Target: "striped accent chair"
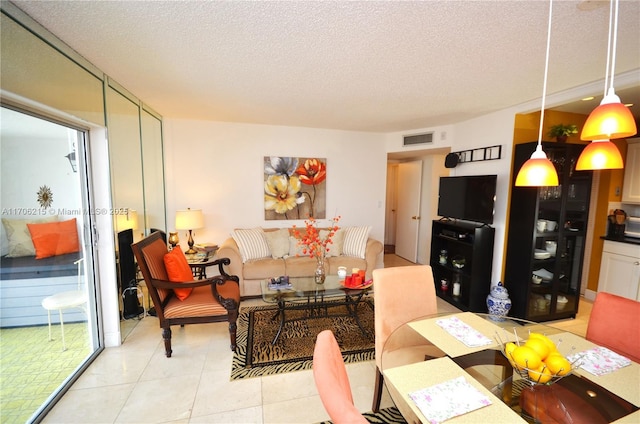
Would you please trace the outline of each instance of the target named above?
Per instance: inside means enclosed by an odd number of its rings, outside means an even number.
[[[215,260],[214,265],[218,265],[219,275],[209,278],[187,282],[176,283],[169,280],[165,266],[164,257],[168,252],[167,246],[159,232],[155,232],[138,242],[131,245],[141,272],[156,310],[163,336],[166,356],[170,358],[172,353],[171,342],[171,325],[180,325],[228,321],[232,352],[236,350],[236,340],[237,320],[240,302],[239,280],[237,276],[227,274],[222,267],[231,263],[227,257]],[[174,293],[174,289],[178,287],[187,289],[192,288],[191,294],[185,299],[181,301]]]

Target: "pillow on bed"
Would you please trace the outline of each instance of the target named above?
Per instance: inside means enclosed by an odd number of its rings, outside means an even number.
[[[29,220],[21,219],[2,218],[3,227],[4,227],[8,242],[8,248],[7,257],[14,257],[33,256],[36,254],[30,231],[27,227],[27,224],[32,223],[43,223],[54,222],[58,220],[57,215],[45,218]]]
[[[176,283],[191,282],[193,279],[193,274],[184,254],[180,248],[174,248],[168,253],[163,258],[169,280]],[[176,296],[181,301],[185,300],[191,293],[193,289],[191,288],[185,288],[181,289],[173,289]]]
[[[48,257],[77,252],[79,251],[79,242],[77,229],[76,218],[70,220],[57,222],[45,223],[27,224],[35,250],[36,259],[40,259]]]

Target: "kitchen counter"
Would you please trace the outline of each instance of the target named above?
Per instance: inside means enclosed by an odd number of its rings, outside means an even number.
[[[636,245],[640,245],[640,238],[630,237],[617,237],[605,236],[601,236],[600,239],[611,241],[623,243]]]

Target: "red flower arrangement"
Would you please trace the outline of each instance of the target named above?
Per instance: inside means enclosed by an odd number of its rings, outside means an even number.
[[[341,217],[337,216],[330,220],[331,224],[325,229],[329,231],[325,238],[320,238],[320,229],[316,226],[317,221],[312,217],[305,221],[306,232],[304,234],[296,228],[296,225],[293,225],[293,234],[298,240],[298,244],[302,246],[302,250],[304,254],[308,254],[311,258],[324,259],[326,252],[330,251],[330,246],[333,242],[332,239],[335,234],[340,228],[337,224]]]

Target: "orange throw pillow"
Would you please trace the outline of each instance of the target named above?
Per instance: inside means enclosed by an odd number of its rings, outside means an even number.
[[[74,218],[69,220],[56,222],[27,224],[35,249],[36,255],[36,259],[40,259],[53,256],[77,252],[79,251],[79,241],[77,229],[76,219]]]
[[[194,281],[193,274],[184,254],[179,248],[175,248],[168,253],[163,258],[168,277],[170,281],[178,283]],[[176,296],[182,301],[186,299],[191,293],[193,289],[191,288],[187,288],[183,289],[174,289]]]

